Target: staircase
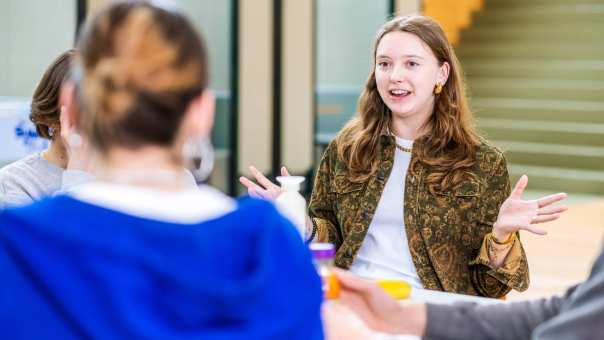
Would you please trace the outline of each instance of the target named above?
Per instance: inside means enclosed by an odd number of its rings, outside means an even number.
[[[466,73],[472,107],[476,113],[479,130],[492,142],[506,152],[511,177],[514,182],[522,173],[529,175],[529,189],[550,192],[561,191],[604,196],[604,0],[485,0],[484,10],[475,13],[472,26],[463,31],[456,50]]]

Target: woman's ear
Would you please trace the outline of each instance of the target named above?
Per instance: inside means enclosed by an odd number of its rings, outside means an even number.
[[[444,85],[447,81],[449,76],[450,70],[450,65],[447,61],[443,62],[439,69],[437,76],[437,83]]]
[[[75,87],[72,81],[67,80],[63,82],[60,90],[59,103],[61,109],[60,112],[60,122],[61,126],[66,128],[71,129],[76,126],[77,116],[77,110],[75,110],[76,105],[75,100]]]
[[[187,135],[191,137],[206,137],[210,135],[214,123],[215,105],[215,96],[213,91],[206,89],[190,103],[185,115],[184,124],[185,122],[184,128]]]

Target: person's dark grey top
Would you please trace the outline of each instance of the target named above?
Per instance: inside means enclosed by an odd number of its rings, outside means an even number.
[[[592,268],[591,274],[586,281],[568,290],[564,296],[531,301],[485,305],[481,305],[470,303],[459,303],[452,305],[427,304],[428,321],[425,339],[508,339],[559,340],[576,339],[587,340],[604,339],[604,248]]]
[[[51,195],[61,188],[63,169],[49,162],[42,157],[40,153],[36,153],[19,160],[0,169],[0,209],[28,204],[43,197]]]

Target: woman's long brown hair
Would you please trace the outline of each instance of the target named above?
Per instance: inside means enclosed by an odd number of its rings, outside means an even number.
[[[381,136],[387,132],[391,124],[392,114],[379,95],[375,77],[375,60],[377,47],[384,36],[391,32],[406,32],[416,35],[429,47],[441,65],[446,61],[451,66],[448,80],[444,85],[441,93],[435,96],[435,104],[433,112],[425,126],[425,133],[414,142],[412,167],[419,162],[429,166],[431,170],[425,182],[432,192],[444,190],[461,182],[465,177],[465,170],[475,164],[476,148],[480,141],[474,127],[472,115],[467,102],[461,68],[457,58],[440,25],[433,19],[422,16],[396,17],[384,24],[377,34],[373,49],[373,64],[372,69],[358,102],[358,115],[349,121],[338,135],[338,157],[345,162],[351,174],[350,180],[354,182],[363,182],[374,174],[380,160]]]

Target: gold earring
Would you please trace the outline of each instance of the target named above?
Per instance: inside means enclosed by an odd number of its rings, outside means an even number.
[[[442,88],[443,88],[442,84],[438,83],[437,82],[434,90],[434,94],[438,95],[439,94],[442,92]]]

